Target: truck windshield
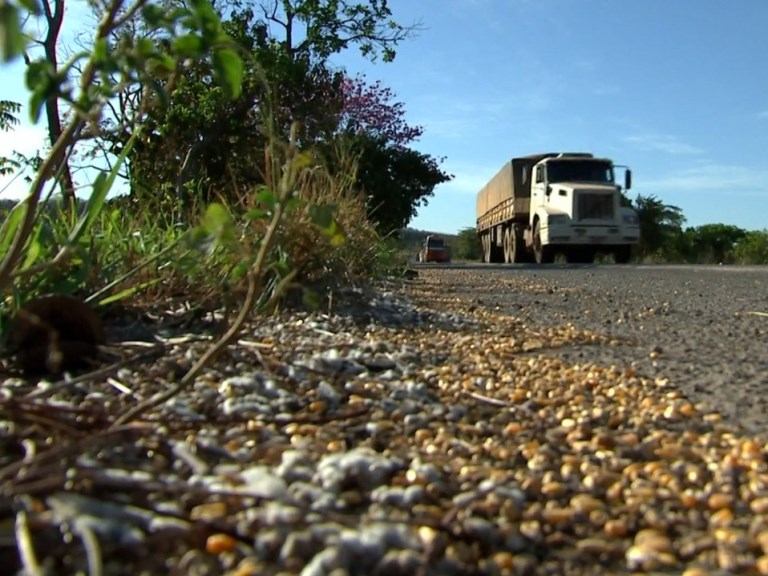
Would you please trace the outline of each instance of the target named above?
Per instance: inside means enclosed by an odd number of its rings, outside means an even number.
[[[552,183],[561,182],[579,182],[614,183],[614,177],[612,165],[608,162],[588,160],[557,160],[547,162],[547,171],[548,181]]]
[[[427,247],[431,249],[439,249],[444,248],[445,244],[443,239],[433,238],[428,238],[427,241]]]

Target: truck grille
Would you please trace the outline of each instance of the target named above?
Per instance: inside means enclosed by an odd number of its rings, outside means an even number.
[[[608,220],[612,221],[615,219],[614,212],[613,196],[609,194],[593,194],[586,193],[577,195],[577,216],[578,220]]]

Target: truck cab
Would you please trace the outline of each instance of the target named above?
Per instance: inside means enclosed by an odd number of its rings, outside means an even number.
[[[633,209],[624,205],[622,187],[616,184],[615,167],[611,160],[596,158],[589,154],[572,154],[551,155],[532,166],[531,183],[530,225],[525,234],[526,244],[531,246],[537,262],[552,262],[557,252],[564,252],[569,262],[591,262],[597,252],[611,252],[616,262],[622,263],[629,261],[631,245],[639,242],[639,225],[637,215]],[[625,167],[624,178],[624,190],[631,188],[631,171]]]

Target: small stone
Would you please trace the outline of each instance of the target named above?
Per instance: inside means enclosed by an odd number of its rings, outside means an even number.
[[[417,573],[422,562],[422,558],[416,551],[410,550],[389,550],[377,564],[373,571],[373,576],[411,576]]]

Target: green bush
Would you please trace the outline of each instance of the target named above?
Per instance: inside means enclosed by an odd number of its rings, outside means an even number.
[[[735,262],[739,264],[748,264],[757,265],[768,264],[768,229],[761,231],[753,231],[747,232],[745,236],[737,242],[733,249],[733,257]]]

